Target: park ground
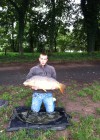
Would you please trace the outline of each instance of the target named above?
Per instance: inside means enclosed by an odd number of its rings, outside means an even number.
[[[86,62],[73,62],[61,63],[51,62],[50,64],[54,66],[57,72],[57,80],[65,84],[66,86],[66,90],[64,94],[62,94],[58,91],[55,91],[54,93],[54,97],[57,99],[56,104],[58,106],[64,107],[65,111],[72,116],[72,122],[79,122],[80,124],[80,116],[85,117],[91,115],[92,115],[96,118],[99,118],[100,112],[98,114],[96,109],[100,108],[100,102],[98,101],[95,102],[89,94],[89,96],[85,95],[79,96],[78,94],[81,89],[82,91],[82,88],[89,87],[97,82],[100,83],[100,61],[96,61],[92,62],[93,61],[90,61]],[[0,67],[0,84],[7,87],[12,85],[15,86],[23,86],[22,84],[25,79],[25,77],[29,70],[32,66],[36,65],[36,63],[31,63],[17,64],[19,63],[13,64],[14,63],[7,65],[2,65],[2,67]],[[63,130],[56,133],[56,137],[64,136],[66,137],[67,135],[69,140],[70,139],[71,140],[70,135],[70,130],[66,131],[67,130]],[[25,103],[24,99],[22,102],[19,102],[19,105],[24,105]],[[5,127],[7,126],[6,124]],[[69,126],[72,127],[74,126]]]

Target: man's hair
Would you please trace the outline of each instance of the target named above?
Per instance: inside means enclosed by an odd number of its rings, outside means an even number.
[[[48,55],[44,52],[43,51],[40,55],[40,56],[43,55],[48,57]]]

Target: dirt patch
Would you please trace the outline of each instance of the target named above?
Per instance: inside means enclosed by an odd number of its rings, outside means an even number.
[[[96,108],[99,108],[100,107],[100,103],[98,102],[94,102],[90,99],[92,98],[87,97],[81,98],[83,97],[75,97],[75,101],[72,100],[72,101],[68,98],[70,97],[67,97],[65,98],[63,99],[63,103],[67,112],[77,112],[81,114],[83,116],[85,116],[93,114],[95,115],[96,113]],[[67,98],[67,102],[66,99],[66,98]]]
[[[57,72],[57,79],[58,81],[66,83],[68,85],[69,85],[71,81],[75,81],[79,83],[90,83],[96,80],[99,81],[100,81],[100,65],[99,61],[97,61],[95,62],[78,62],[72,63],[74,62],[60,63],[49,63],[52,64],[54,66]],[[15,64],[7,65],[2,65],[2,67],[0,67],[0,84],[3,85],[22,85],[23,81],[25,80],[26,76],[29,71],[29,69],[33,66],[37,64],[35,63],[30,63],[18,64],[18,62],[15,66]]]

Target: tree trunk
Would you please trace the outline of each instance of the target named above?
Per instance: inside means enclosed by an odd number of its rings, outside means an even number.
[[[51,18],[50,32],[50,52],[52,52],[55,44],[55,0],[51,0],[52,7]]]
[[[13,52],[17,52],[15,44],[14,35],[13,30],[14,32],[14,21],[12,19],[12,25],[11,23],[12,27],[11,38],[10,40],[11,48],[13,51]]]
[[[96,41],[95,44],[95,51],[100,51],[100,29],[98,28]]]
[[[86,31],[87,37],[87,52],[89,53],[94,52],[95,48],[95,43],[97,31],[98,25],[98,18],[97,20],[98,12],[98,2],[94,0],[81,0],[81,6],[84,17]]]
[[[97,19],[95,19],[95,20],[91,22],[90,20],[90,24],[86,23],[87,25],[87,52],[90,53],[94,52],[95,50],[95,43],[97,35]]]
[[[20,55],[23,55],[23,46],[22,43],[23,45],[23,41],[24,27],[24,17],[20,16],[19,17],[19,21],[18,34],[18,43],[19,51]]]
[[[19,52],[22,56],[23,54],[23,45],[22,47],[23,42],[23,38],[25,23],[25,19],[26,11],[27,11],[30,0],[22,0],[22,4],[21,2],[20,6],[18,2],[14,2],[13,0],[8,0],[15,8],[16,11],[18,15],[18,26],[19,24],[18,29],[18,42]]]

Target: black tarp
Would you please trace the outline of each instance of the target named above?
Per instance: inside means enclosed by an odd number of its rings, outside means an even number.
[[[7,128],[7,131],[13,131],[21,129],[39,129],[48,130],[46,129],[53,130],[63,130],[70,125],[72,124],[70,122],[71,116],[65,112],[64,108],[58,107],[56,107],[54,112],[55,113],[51,114],[46,113],[45,109],[41,109],[39,113],[38,114],[37,116],[36,113],[34,117],[34,114],[32,112],[30,107],[22,106],[18,106],[20,107],[16,107],[13,111],[13,113],[10,120],[9,125]],[[31,122],[30,120],[31,118]]]

